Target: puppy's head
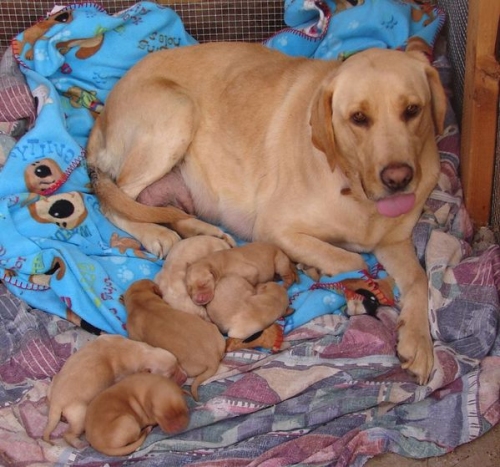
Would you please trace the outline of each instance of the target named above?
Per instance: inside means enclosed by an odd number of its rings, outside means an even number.
[[[424,55],[418,52],[403,52],[391,50],[371,49],[350,57],[325,80],[314,101],[311,116],[312,138],[314,146],[325,154],[332,170],[340,170],[348,180],[350,193],[358,199],[373,201],[379,214],[394,217],[412,210],[417,201],[425,199],[437,181],[439,162],[435,141],[435,133],[442,133],[446,106],[446,98],[436,70],[429,64]]]
[[[185,429],[189,423],[189,412],[182,390],[173,381],[167,380],[169,384],[169,389],[163,388],[162,393],[149,402],[152,404],[152,408],[155,420],[164,432],[171,434],[177,433]]]
[[[188,266],[186,273],[186,288],[189,295],[195,304],[202,306],[207,304],[213,299],[215,290],[216,280],[216,276],[213,270],[206,264],[199,262]]]
[[[123,300],[128,314],[132,313],[134,310],[143,309],[143,305],[147,304],[147,301],[152,299],[157,300],[158,297],[162,297],[161,291],[156,283],[149,279],[142,279],[132,283],[123,295]]]

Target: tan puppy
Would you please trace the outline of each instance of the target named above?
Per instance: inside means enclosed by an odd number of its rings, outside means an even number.
[[[187,291],[185,281],[186,271],[189,264],[194,262],[215,251],[229,249],[230,247],[229,243],[221,239],[205,235],[201,235],[182,240],[175,244],[169,252],[161,269],[154,279],[160,290],[163,298],[172,307],[185,312],[198,315],[204,319],[208,319],[205,308],[194,303]]]
[[[124,456],[131,453],[141,446],[154,425],[158,425],[167,433],[171,434],[179,432],[186,428],[189,422],[189,413],[183,392],[175,382],[162,376],[148,373],[138,373],[129,376],[105,390],[95,397],[89,405],[85,421],[85,427],[86,437],[91,446],[102,453],[112,456]]]
[[[118,335],[101,335],[74,354],[66,361],[59,373],[54,376],[48,392],[49,408],[48,421],[42,437],[46,442],[50,442],[50,436],[63,415],[70,426],[63,436],[68,443],[77,448],[81,448],[84,444],[78,438],[84,432],[85,414],[89,403],[100,392],[127,375],[141,371],[147,371],[171,377],[181,385],[186,379],[184,371],[180,368],[177,359],[172,353],[160,348],[155,348],[141,342],[137,342]]]
[[[185,281],[187,290],[194,303],[200,305],[206,305],[213,299],[216,285],[222,277],[232,274],[245,278],[251,285],[255,285],[273,280],[276,275],[280,276],[287,288],[297,281],[297,270],[290,260],[279,248],[272,244],[264,242],[254,242],[229,250],[217,251],[199,260],[188,266]]]
[[[198,401],[198,386],[204,381],[215,374],[225,351],[225,340],[215,325],[204,320],[198,316],[174,309],[163,300],[159,288],[153,281],[145,279],[136,282],[131,285],[124,295],[124,302],[128,313],[127,328],[130,337],[170,351],[176,356],[181,366],[186,372],[188,376],[195,378],[191,386],[191,392],[194,399]]]
[[[415,254],[410,234],[439,175],[439,158],[434,133],[442,132],[447,101],[438,74],[422,53],[372,49],[355,54],[342,62],[290,57],[257,44],[233,43],[210,43],[152,53],[138,63],[113,88],[89,138],[87,161],[96,173],[95,190],[110,219],[142,242],[146,249],[164,257],[173,240],[173,232],[151,222],[164,222],[173,207],[145,209],[133,201],[142,191],[175,168],[180,173],[192,197],[195,214],[224,227],[244,240],[275,242],[294,262],[313,267],[327,275],[366,268],[360,252],[373,252],[401,290],[398,353],[405,368],[414,373],[421,384],[427,381],[433,366],[433,347],[429,330],[427,277]]]
[[[213,298],[207,305],[206,310],[211,321],[217,325],[220,331],[232,338],[246,339],[256,333],[265,329],[281,317],[290,313],[288,294],[285,288],[275,282],[267,282],[254,286],[246,279],[238,275],[231,274],[222,277],[217,284]]]

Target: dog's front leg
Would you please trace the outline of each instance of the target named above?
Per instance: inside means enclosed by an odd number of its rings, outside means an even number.
[[[179,241],[180,237],[177,233],[170,229],[161,225],[150,223],[137,222],[131,221],[114,212],[110,212],[105,215],[113,224],[128,233],[139,241],[145,249],[160,258],[164,258],[173,245]]]
[[[410,240],[399,243],[376,248],[375,254],[388,273],[394,278],[401,293],[401,310],[398,322],[398,342],[397,349],[398,355],[402,362],[402,368],[406,369],[417,376],[419,384],[427,383],[434,364],[433,344],[431,337],[428,316],[428,282],[426,274],[417,259],[414,248]]]
[[[361,255],[338,247],[312,236],[300,233],[280,233],[268,240],[280,247],[290,259],[307,267],[315,268],[322,274],[332,276],[344,272],[366,269],[367,267]]]
[[[189,219],[184,219],[171,224],[171,226],[182,238],[186,238],[201,235],[207,235],[222,239],[227,242],[230,247],[236,247],[236,242],[232,236],[226,233],[218,227],[196,218],[187,218]]]

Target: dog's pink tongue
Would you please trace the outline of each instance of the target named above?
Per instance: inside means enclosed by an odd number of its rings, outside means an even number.
[[[389,217],[396,217],[406,213],[410,211],[413,207],[415,203],[415,194],[403,194],[391,196],[383,199],[377,202],[377,209],[380,214]]]

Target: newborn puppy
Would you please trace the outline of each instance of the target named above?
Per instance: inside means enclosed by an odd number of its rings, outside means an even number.
[[[172,353],[160,348],[155,348],[141,342],[137,342],[118,335],[101,335],[74,354],[66,361],[59,373],[54,376],[48,392],[49,408],[47,425],[43,433],[43,438],[46,442],[50,442],[50,436],[63,415],[70,426],[63,436],[66,441],[74,447],[81,448],[85,444],[78,438],[84,432],[85,414],[89,403],[97,394],[129,374],[141,371],[147,371],[161,374],[167,377],[171,377],[181,385],[185,380],[186,375],[179,365],[177,359]]]
[[[156,276],[154,280],[158,286],[162,294],[163,299],[174,308],[182,311],[200,316],[204,319],[208,320],[206,311],[204,307],[195,304],[187,292],[185,280],[188,265],[202,258],[215,251],[229,249],[230,245],[224,240],[211,236],[201,235],[184,239],[176,243],[170,250],[160,271]]]
[[[206,305],[207,313],[212,322],[216,324],[221,332],[226,333],[230,338],[246,339],[256,333],[265,329],[281,317],[289,313],[289,299],[286,289],[275,282],[268,282],[254,286],[243,277],[232,274],[220,278],[215,289],[214,298]]]
[[[127,377],[105,390],[95,397],[89,405],[85,421],[85,430],[87,440],[93,448],[107,455],[114,456],[123,456],[131,453],[141,446],[154,425],[158,425],[167,433],[172,434],[181,431],[186,428],[189,422],[189,415],[188,408],[181,389],[175,382],[162,376],[148,373],[137,373]]]
[[[228,250],[215,252],[190,265],[186,273],[186,289],[196,305],[205,305],[213,299],[216,284],[223,276],[231,274],[239,275],[255,286],[259,283],[271,281],[278,275],[282,278],[285,287],[289,287],[293,282],[297,281],[297,269],[283,251],[271,243],[261,242],[254,242]]]
[[[214,375],[225,352],[225,340],[215,325],[202,319],[198,316],[183,312],[172,307],[163,300],[158,286],[151,280],[143,279],[132,284],[124,295],[124,302],[128,313],[127,328],[130,337],[170,351],[176,356],[181,366],[190,377],[195,377],[191,387],[191,392],[194,399],[198,401],[198,386],[205,380]]]

